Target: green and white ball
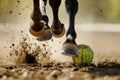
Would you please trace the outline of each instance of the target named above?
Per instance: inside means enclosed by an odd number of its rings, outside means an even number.
[[[91,63],[93,59],[93,54],[94,56],[93,51],[88,45],[82,44],[80,45],[78,45],[79,56],[77,56],[73,57],[73,60],[76,64],[81,65],[87,65]]]

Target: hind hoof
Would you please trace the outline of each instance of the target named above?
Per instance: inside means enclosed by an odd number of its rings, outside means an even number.
[[[63,55],[72,56],[78,56],[79,55],[78,48],[75,44],[70,43],[67,43],[63,44],[63,46],[61,50],[61,52]]]
[[[45,31],[43,27],[41,29],[40,26],[43,26],[43,23],[37,23],[35,24],[34,22],[32,23],[31,24],[29,31],[32,35],[38,37],[44,34],[44,30]]]
[[[35,31],[31,28],[30,27],[29,31],[32,35],[38,37],[44,34],[44,29],[43,29],[39,31]]]
[[[50,28],[49,29],[45,29],[45,33],[41,36],[37,37],[37,40],[40,41],[46,41],[51,39],[52,38],[52,34]]]
[[[64,24],[61,24],[61,26],[62,28],[58,30],[56,28],[56,30],[52,28],[52,35],[57,38],[59,38],[63,36],[64,36],[65,32]]]

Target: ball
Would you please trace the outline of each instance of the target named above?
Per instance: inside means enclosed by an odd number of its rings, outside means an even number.
[[[78,45],[78,49],[79,55],[77,56],[72,57],[72,58],[74,62],[75,63],[79,65],[87,65],[91,63],[93,59],[93,54],[94,56],[93,50],[91,49],[92,48],[87,45],[83,44],[80,45]]]

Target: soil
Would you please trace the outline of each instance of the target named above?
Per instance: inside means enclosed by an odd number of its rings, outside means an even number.
[[[0,68],[0,80],[120,80],[120,63],[117,61],[111,61],[105,60],[101,62],[97,61],[95,64],[94,62],[90,64],[83,66],[78,65],[72,62],[59,62],[52,60],[50,60],[50,56],[51,54],[47,51],[46,47],[49,45],[43,44],[42,45],[42,46],[38,46],[35,44],[34,44],[27,42],[27,38],[24,37],[20,43],[19,42],[18,46],[14,47],[15,45],[16,44],[12,44],[12,49],[10,53],[10,60],[16,63],[17,64],[11,65],[1,65]],[[43,45],[44,48],[43,49],[41,48]]]
[[[97,65],[93,64],[93,63],[86,66],[80,66],[76,65],[73,63],[64,63],[48,62],[50,63],[38,64],[24,64],[8,66],[0,66],[0,73],[1,71],[0,76],[1,80],[120,80],[120,64],[119,64],[115,62],[104,62],[96,64]]]

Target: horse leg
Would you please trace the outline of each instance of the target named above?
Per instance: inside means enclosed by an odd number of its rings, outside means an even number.
[[[35,36],[37,36],[37,40],[42,41],[51,39],[52,35],[50,31],[50,27],[48,25],[48,18],[46,14],[46,10],[45,5],[46,7],[47,0],[40,0],[40,4],[39,5],[39,0],[33,0],[33,8],[34,6],[33,11],[31,17],[32,21],[33,19],[33,24],[32,22],[30,29],[30,33]]]
[[[61,3],[61,0],[49,0],[49,3],[52,8],[53,16],[53,20],[51,28],[52,32],[52,34],[53,36],[58,38],[63,36],[65,32],[64,24],[61,23],[59,19],[58,14],[59,7]]]
[[[66,55],[75,56],[79,55],[78,54],[78,49],[77,45],[75,41],[76,37],[75,27],[74,24],[75,20],[75,16],[78,10],[78,4],[77,0],[67,0],[65,1],[66,9],[66,10],[69,16],[69,26],[66,36],[66,40],[64,44],[63,45],[61,52]]]

